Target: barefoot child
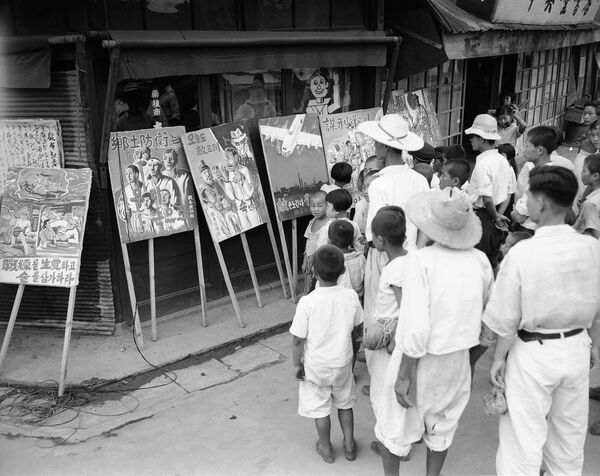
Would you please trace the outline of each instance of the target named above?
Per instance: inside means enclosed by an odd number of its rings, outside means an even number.
[[[326,184],[322,185],[321,190],[327,193],[333,190],[342,189],[350,183],[352,179],[352,167],[349,163],[345,162],[338,162],[332,166],[330,173],[333,184]]]
[[[396,345],[392,358],[400,361],[395,387],[398,402],[407,409],[416,408],[420,424],[419,434],[409,439],[408,443],[422,436],[427,446],[427,476],[439,475],[462,414],[469,400],[471,388],[471,375],[469,361],[469,349],[479,344],[482,315],[493,281],[492,268],[484,253],[473,247],[481,240],[482,227],[468,199],[456,189],[447,189],[437,192],[420,193],[409,200],[405,209],[407,218],[436,243],[411,253],[405,275],[396,336]]]
[[[318,435],[316,450],[326,463],[335,462],[335,454],[330,439],[331,422],[330,415],[332,407],[338,409],[338,415],[344,438],[343,446],[345,458],[352,462],[356,457],[357,446],[353,436],[354,421],[352,408],[356,400],[352,367],[352,347],[351,334],[354,328],[362,323],[362,310],[358,297],[354,291],[337,285],[338,278],[344,271],[344,257],[340,250],[330,245],[324,245],[316,251],[313,262],[314,273],[319,282],[319,287],[309,294],[300,298],[290,330],[293,337],[293,361],[296,378],[300,380],[298,413],[303,416],[314,419]]]
[[[595,238],[600,238],[600,154],[592,154],[585,157],[582,175],[582,181],[585,186],[590,188],[591,192],[587,196],[581,206],[574,227],[578,232],[591,235]]]
[[[302,270],[305,276],[305,294],[315,287],[315,279],[312,272],[312,259],[317,249],[328,242],[327,231],[327,226],[330,220],[326,214],[326,203],[325,201],[326,193],[322,191],[317,191],[310,195],[310,210],[313,218],[308,225],[304,235],[306,242]]]
[[[354,235],[353,246],[355,250],[362,253],[364,250],[365,240],[362,236],[357,224],[348,219],[348,211],[352,204],[352,196],[347,190],[335,189],[328,193],[325,198],[326,202],[326,213],[330,220],[342,219],[351,223],[354,229]]]

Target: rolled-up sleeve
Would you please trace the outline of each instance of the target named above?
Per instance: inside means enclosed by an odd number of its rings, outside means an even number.
[[[515,256],[509,253],[506,257],[500,272],[492,288],[491,296],[484,311],[483,322],[493,331],[501,337],[507,338],[511,338],[516,335],[522,317],[521,286],[519,273],[515,263]]]
[[[396,334],[396,344],[404,355],[414,358],[420,358],[426,355],[430,331],[429,300],[429,293],[427,287],[426,270],[417,255],[413,255],[409,260],[404,281],[402,301],[400,307],[398,324]]]

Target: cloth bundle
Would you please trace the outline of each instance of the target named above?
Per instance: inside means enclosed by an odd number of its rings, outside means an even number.
[[[363,348],[370,350],[379,350],[385,348],[391,353],[395,345],[395,340],[394,338],[397,325],[397,319],[383,319],[376,321],[365,328],[363,339]]]
[[[493,386],[491,390],[483,398],[484,410],[487,415],[498,416],[506,413],[508,409],[504,391],[503,389],[496,386]]]

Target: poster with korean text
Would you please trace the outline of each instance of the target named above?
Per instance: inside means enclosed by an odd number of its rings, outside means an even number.
[[[367,121],[379,120],[382,114],[382,108],[367,109],[329,115],[319,117],[321,133],[328,170],[330,172],[333,165],[339,162],[346,162],[352,166],[352,178],[347,188],[355,197],[359,191],[357,185],[358,176],[363,169],[366,160],[375,154],[374,140],[357,130],[358,124]]]
[[[193,230],[197,225],[192,179],[181,137],[186,132],[183,126],[123,132],[111,132],[108,155],[111,184],[121,242],[128,243]]]
[[[61,128],[59,120],[47,119],[19,119],[15,120],[0,120],[0,198],[2,195],[8,167],[26,167],[59,168],[64,167],[64,159]]]
[[[0,282],[17,284],[71,287],[78,284],[81,254],[88,206],[92,175],[90,169],[24,168],[8,168],[6,183],[0,214]]]
[[[391,97],[388,109],[388,114],[394,113],[399,114],[408,122],[411,131],[423,138],[424,141],[434,146],[438,146],[442,145],[442,140],[438,121],[434,106],[431,100],[430,91],[426,89],[422,89],[414,92],[404,93],[401,91],[392,91]]]
[[[268,212],[254,155],[248,136],[248,131],[243,120],[206,129],[185,133],[184,138],[184,145],[202,208],[212,236],[217,243],[265,223],[268,221]]]
[[[317,114],[300,114],[288,116],[271,118],[259,120],[259,128],[271,189],[278,218],[282,221],[309,215],[309,199],[310,193],[319,190],[323,184],[329,183],[328,171],[326,165],[318,118]]]

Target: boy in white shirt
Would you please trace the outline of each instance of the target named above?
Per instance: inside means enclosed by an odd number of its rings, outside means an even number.
[[[354,228],[350,222],[342,219],[333,221],[329,226],[328,233],[329,243],[342,251],[344,258],[345,272],[338,278],[338,285],[349,288],[354,290],[361,299],[363,295],[363,285],[365,270],[366,258],[362,252],[355,251],[352,247],[354,239]]]
[[[348,217],[348,212],[352,204],[352,196],[347,190],[337,189],[328,193],[325,198],[326,204],[326,213],[331,221],[341,219],[349,222],[354,229],[354,233],[353,246],[356,251],[363,252],[366,242],[359,229],[358,224],[352,221]]]
[[[469,400],[471,388],[469,349],[479,344],[482,314],[493,282],[493,272],[486,255],[473,247],[480,241],[482,230],[480,221],[474,213],[468,199],[457,189],[447,189],[437,192],[421,193],[409,200],[405,209],[408,218],[435,243],[412,253],[409,258],[405,276],[396,337],[396,347],[391,358],[400,360],[395,381],[395,390],[399,404],[408,409],[417,409],[421,430],[414,436],[412,428],[407,426],[411,434],[408,442],[418,440],[422,434],[427,447],[427,476],[439,475],[462,414]]]
[[[328,193],[334,190],[338,189],[342,189],[348,186],[352,179],[352,167],[349,163],[345,162],[339,162],[334,164],[332,168],[330,173],[333,184],[325,184],[321,186],[320,190]]]
[[[468,180],[470,173],[470,164],[465,160],[456,159],[446,161],[442,167],[440,176],[439,187],[441,190],[454,187],[462,190],[463,186]]]
[[[352,344],[351,335],[354,328],[362,323],[362,309],[357,295],[353,290],[336,285],[338,278],[344,271],[344,257],[340,250],[331,245],[324,245],[316,251],[313,261],[313,271],[319,282],[319,287],[299,301],[290,331],[293,336],[293,361],[296,378],[300,380],[298,413],[303,416],[314,419],[319,439],[316,444],[316,450],[326,463],[335,462],[335,454],[330,439],[331,422],[330,418],[331,408],[337,408],[344,439],[344,452],[346,459],[353,461],[356,457],[357,446],[353,436],[354,421],[352,408],[356,400],[352,367]]]

